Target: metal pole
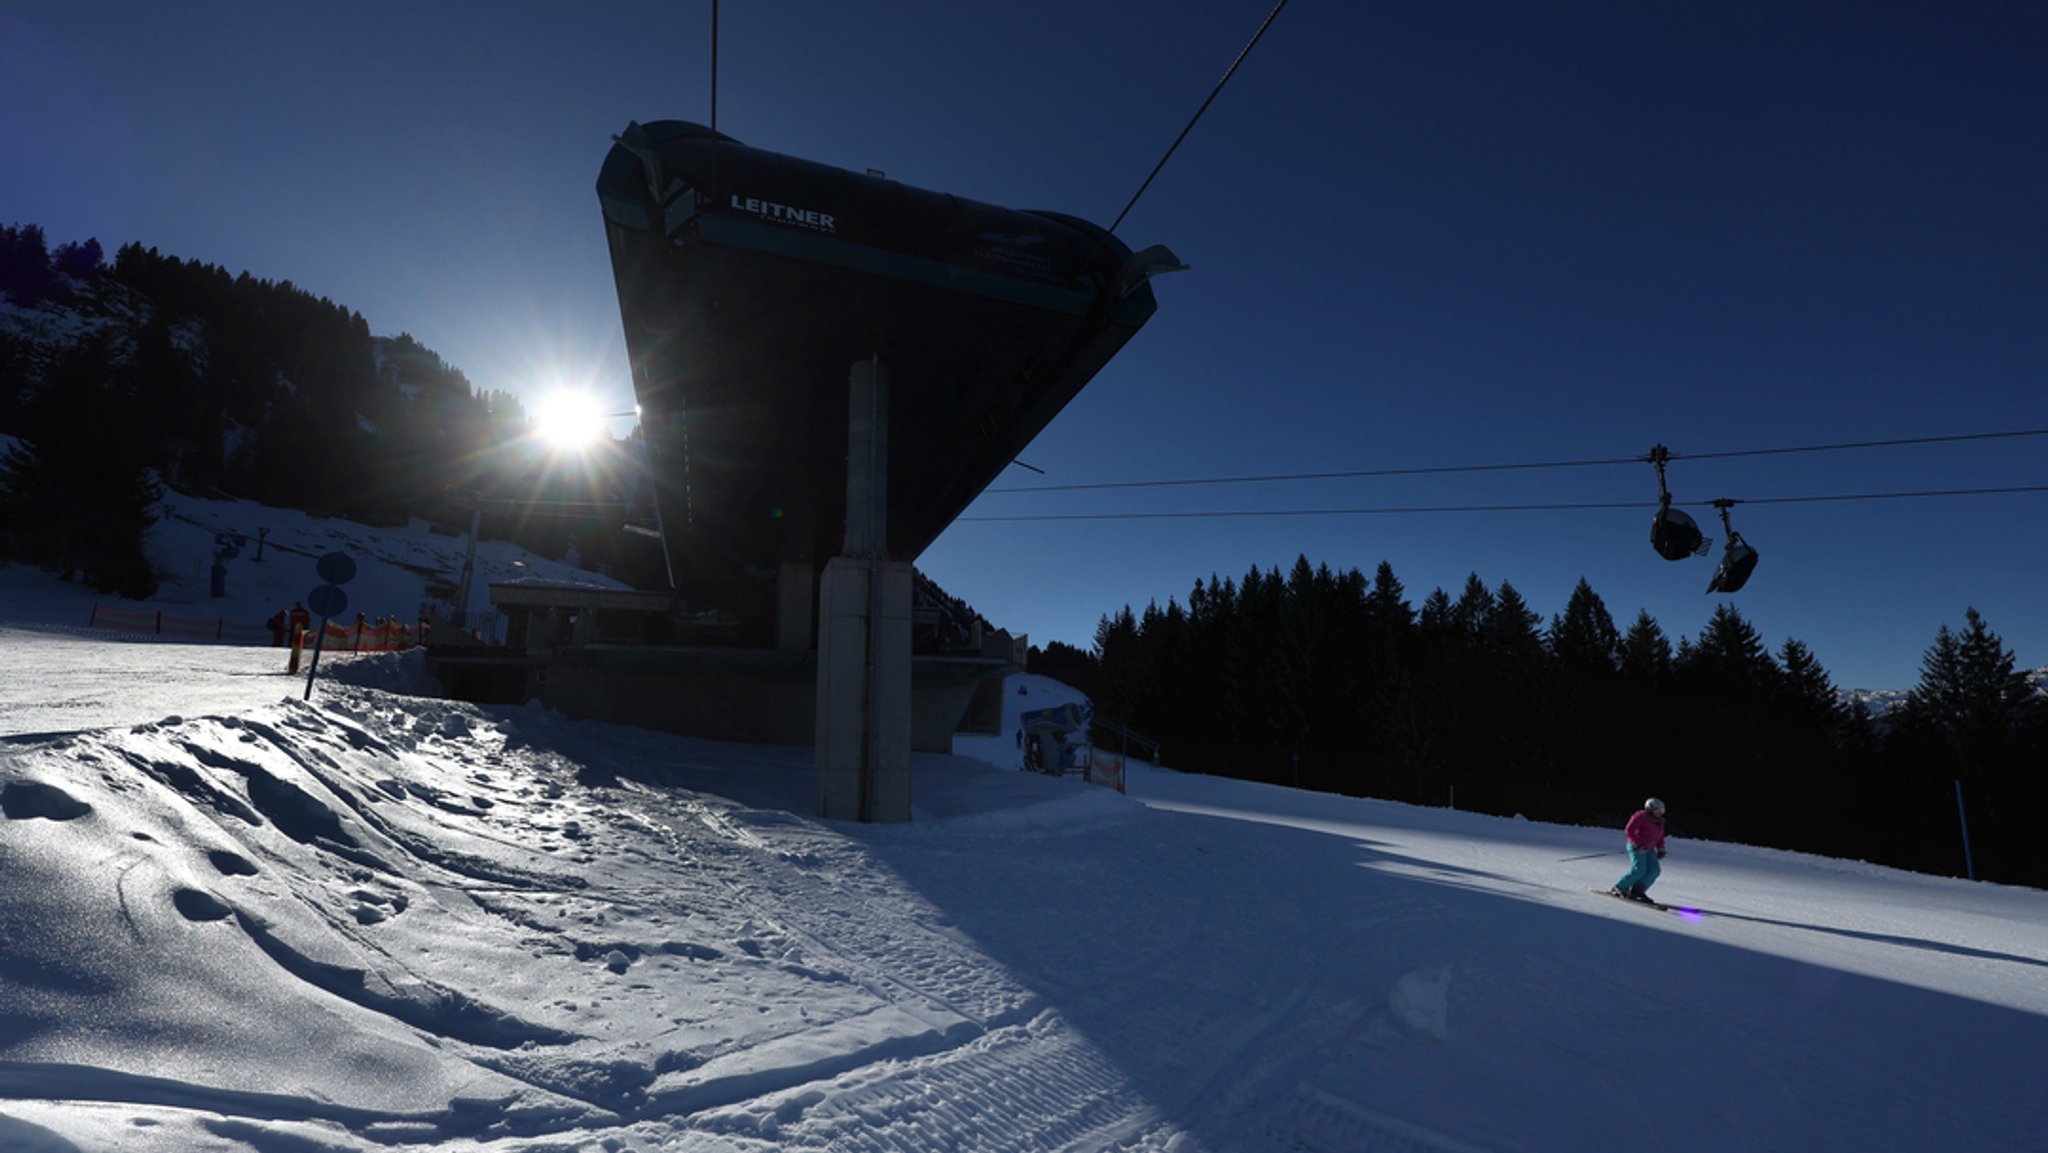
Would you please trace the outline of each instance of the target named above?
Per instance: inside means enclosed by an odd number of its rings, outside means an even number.
[[[302,700],[309,700],[320,654],[323,646],[329,618],[321,617],[318,629],[318,634],[312,657],[308,668],[306,688]]]
[[[669,591],[675,592],[677,587],[672,556],[666,536],[665,522],[661,509],[661,499],[654,473],[645,425],[641,429],[640,460],[642,479],[646,485],[649,498],[653,506],[656,523],[656,529],[661,549]]]
[[[1956,777],[1954,784],[1959,820],[1961,827],[1967,879],[1976,880],[1961,779]]]
[[[481,523],[482,508],[480,503],[474,508],[468,543],[463,567],[458,585],[458,591],[453,624],[457,629],[467,631],[469,606],[474,569],[474,560]]]

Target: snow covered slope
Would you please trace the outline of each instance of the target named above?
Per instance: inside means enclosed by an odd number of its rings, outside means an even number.
[[[145,547],[164,584],[149,602],[126,601],[63,582],[34,567],[0,562],[0,626],[86,627],[95,604],[136,613],[157,611],[192,618],[221,618],[255,628],[323,582],[316,572],[317,559],[332,551],[346,552],[357,562],[357,575],[346,587],[349,618],[359,611],[376,620],[388,615],[410,622],[434,584],[454,586],[463,564],[467,537],[436,534],[420,523],[408,528],[374,528],[339,518],[322,518],[245,501],[213,500],[167,490]],[[505,541],[483,541],[477,548],[470,611],[489,614],[488,587],[491,582],[531,579],[625,587],[618,582],[562,562],[541,558]],[[211,597],[211,572],[215,539],[221,533],[242,534],[248,542],[227,566],[225,597]],[[258,562],[259,532],[268,534]]]
[[[724,744],[415,696],[416,656],[354,657],[307,704],[280,673],[207,662],[225,650],[0,631],[1,695],[28,711],[56,712],[77,677],[160,678],[148,724],[87,704],[61,734],[0,741],[0,1150],[309,1152],[341,1150],[1487,1150],[2038,1150],[2047,1119],[2036,1060],[2048,1047],[2048,894],[1728,845],[1675,842],[1658,896],[1699,911],[1664,915],[1586,893],[1621,870],[1616,835],[1132,768],[1129,795],[951,755],[916,758],[913,824],[867,827],[814,821],[805,751]]]

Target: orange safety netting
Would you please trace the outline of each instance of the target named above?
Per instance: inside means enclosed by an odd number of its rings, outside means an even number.
[[[124,610],[96,604],[87,627],[193,641],[254,645],[282,644],[267,625],[233,621],[225,617],[205,618],[180,616],[156,610]],[[354,624],[329,621],[326,625],[326,651],[395,651],[409,649],[417,644],[413,627],[392,621],[374,623],[364,620]],[[315,640],[309,629],[308,642]]]
[[[363,652],[404,650],[415,646],[414,630],[409,626],[392,621],[374,622],[359,620],[352,625],[330,621],[324,625],[325,637],[324,649],[329,652],[340,651]]]

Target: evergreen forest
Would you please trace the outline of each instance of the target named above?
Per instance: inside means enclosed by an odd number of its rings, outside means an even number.
[[[1924,656],[1920,684],[1881,716],[1839,693],[1816,655],[1795,638],[1772,650],[1731,601],[1723,601],[1697,637],[1671,637],[1647,612],[1622,625],[1583,578],[1547,623],[1507,580],[1491,588],[1474,573],[1455,597],[1438,587],[1413,606],[1390,564],[1339,573],[1301,557],[1285,575],[1278,568],[1195,582],[1186,599],[1102,617],[1092,652],[1057,643],[1032,652],[1032,667],[1090,693],[1098,717],[1158,743],[1166,766],[1343,794],[1615,828],[1650,794],[1669,802],[1673,834],[1802,850],[1936,872],[2048,885],[2048,848],[2034,830],[2048,794],[2048,705],[1988,623],[1971,608],[1960,631],[1943,626]],[[1113,749],[1120,738],[1102,727],[1094,739]],[[1958,799],[1972,838],[1966,861]]]
[[[454,530],[467,529],[475,509],[486,509],[484,532],[557,557],[573,542],[589,564],[631,568],[659,565],[654,549],[622,539],[620,505],[637,498],[627,449],[569,461],[552,459],[526,442],[522,407],[511,394],[481,389],[408,334],[374,338],[361,314],[299,288],[128,243],[108,258],[96,240],[50,246],[38,225],[0,226],[0,327],[0,430],[18,440],[12,452],[0,453],[0,558],[45,564],[105,591],[144,598],[156,587],[141,547],[160,479],[179,488],[389,526],[415,516]]]

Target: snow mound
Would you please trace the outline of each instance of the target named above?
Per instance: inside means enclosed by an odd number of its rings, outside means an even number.
[[[1452,973],[1447,965],[1432,969],[1419,969],[1405,974],[1396,981],[1388,996],[1387,1003],[1394,1020],[1409,1031],[1441,1041],[1448,1041],[1448,1004],[1447,993]]]
[[[986,831],[993,832],[1072,835],[1093,831],[1134,818],[1141,808],[1136,802],[1105,787],[1084,785],[1078,792],[1070,786],[1083,784],[1073,777],[1063,794],[1041,802],[997,809],[942,820],[949,831]]]

